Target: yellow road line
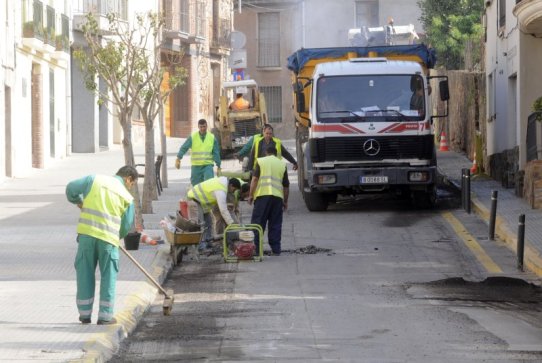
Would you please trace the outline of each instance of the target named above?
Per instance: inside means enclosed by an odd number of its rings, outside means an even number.
[[[491,258],[484,250],[477,241],[476,238],[471,235],[457,218],[453,216],[450,212],[445,212],[441,214],[445,220],[451,225],[455,232],[463,241],[465,245],[469,248],[476,258],[484,267],[489,273],[502,273],[501,269]]]

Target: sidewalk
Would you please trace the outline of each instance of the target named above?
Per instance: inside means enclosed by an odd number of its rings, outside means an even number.
[[[495,235],[505,242],[508,248],[516,254],[518,221],[521,214],[525,214],[525,239],[524,262],[525,268],[534,272],[537,276],[542,277],[542,210],[532,209],[526,201],[516,196],[513,189],[504,188],[500,183],[485,176],[472,176],[471,185],[472,212],[476,213],[489,225],[492,191],[498,191],[497,206],[497,213]],[[437,155],[438,166],[440,173],[444,175],[447,180],[460,189],[461,183],[461,168],[471,168],[472,162],[463,155],[452,151],[444,152],[439,151]]]
[[[18,362],[41,361],[46,362],[85,361],[105,361],[117,350],[119,342],[133,330],[142,315],[156,299],[157,304],[162,304],[162,297],[128,258],[121,253],[120,270],[118,277],[115,316],[120,324],[109,326],[96,326],[98,301],[95,305],[91,325],[79,324],[75,298],[76,290],[74,260],[77,247],[75,240],[79,210],[67,201],[64,193],[66,185],[70,180],[94,173],[113,175],[125,163],[122,147],[111,150],[93,154],[74,154],[44,170],[35,170],[28,176],[18,179],[10,179],[0,185],[0,249],[0,337],[0,362]],[[174,212],[184,184],[188,183],[190,167],[183,165],[181,172],[174,169],[173,160],[183,139],[168,139],[168,166],[169,186],[159,199],[167,210]],[[141,245],[138,251],[132,251],[133,256],[161,283],[171,268],[168,244],[155,246]],[[136,162],[144,163],[143,146],[135,147]],[[164,215],[151,215],[158,220]],[[142,179],[139,184],[142,193]]]

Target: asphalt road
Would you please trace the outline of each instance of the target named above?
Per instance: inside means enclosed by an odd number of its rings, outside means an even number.
[[[172,273],[165,286],[175,290],[175,303],[171,317],[162,315],[162,300],[159,296],[134,333],[124,341],[113,362],[161,361],[192,362],[529,362],[542,362],[542,294],[534,276],[517,271],[514,258],[501,242],[487,241],[487,225],[455,208],[457,201],[448,191],[441,191],[441,206],[435,210],[415,210],[408,202],[392,198],[368,197],[352,201],[341,201],[323,213],[308,213],[296,187],[291,187],[290,208],[283,219],[283,255],[266,257],[263,262],[223,263],[220,254],[201,255],[198,262],[189,254]],[[245,219],[249,218],[250,209],[244,207]]]

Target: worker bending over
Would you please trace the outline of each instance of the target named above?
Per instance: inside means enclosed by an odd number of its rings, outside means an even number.
[[[194,201],[198,204],[199,220],[203,225],[203,236],[199,248],[200,250],[209,247],[212,240],[212,220],[211,213],[214,206],[218,206],[221,216],[227,226],[234,223],[227,206],[227,193],[234,193],[241,188],[239,180],[234,178],[229,179],[225,177],[214,177],[196,185],[188,191],[187,198]]]
[[[282,229],[283,211],[287,209],[289,192],[289,183],[286,165],[277,156],[277,151],[274,145],[269,145],[266,151],[266,156],[258,159],[254,169],[250,187],[248,203],[250,204],[254,203],[251,223],[260,225],[265,232],[266,223],[268,227],[268,241],[274,255],[280,255],[281,251],[281,237]],[[259,237],[257,234],[255,239],[256,249],[256,253],[259,254]]]

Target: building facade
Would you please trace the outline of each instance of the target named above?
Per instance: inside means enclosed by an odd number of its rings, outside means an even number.
[[[540,140],[540,123],[529,123],[533,102],[542,95],[542,74],[539,67],[542,62],[542,6],[542,0],[485,0],[484,23],[486,42],[485,68],[487,88],[487,155],[492,176],[496,179],[504,182],[518,178],[529,159],[541,157],[542,144]],[[534,145],[529,145],[528,135],[538,137]],[[530,126],[534,126],[533,130],[528,133]]]
[[[0,13],[0,24],[5,24],[2,40],[0,43],[0,63],[2,67],[0,71],[0,82],[3,86],[0,89],[0,183],[7,177],[14,177],[14,156],[12,150],[14,142],[12,135],[13,121],[13,90],[15,86],[15,53],[14,48],[7,45],[15,44],[16,9],[12,2],[5,2],[2,6]]]
[[[230,53],[230,35],[233,23],[232,18],[232,0],[165,0],[161,4],[166,20],[162,60],[165,66],[172,66],[179,56],[182,56],[181,65],[187,69],[188,77],[185,84],[172,92],[165,108],[165,125],[166,135],[174,137],[187,137],[193,131],[197,129],[197,121],[202,118],[207,120],[210,127],[213,123],[222,83],[229,73],[227,61]]]
[[[404,0],[400,2],[388,0],[333,0],[244,0],[234,2],[235,31],[242,32],[246,37],[246,57],[247,65],[245,76],[256,80],[265,94],[270,122],[274,125],[275,133],[281,138],[290,138],[296,135],[293,114],[293,100],[290,73],[286,66],[288,56],[300,48],[349,46],[348,30],[352,28],[381,26],[387,24],[390,18],[398,25],[413,24],[416,30],[421,31],[421,26],[418,19],[421,13],[416,0]]]
[[[55,160],[65,158],[69,151],[69,126],[70,122],[69,89],[70,66],[69,62],[70,6],[68,1],[53,1],[23,0],[16,2],[6,2],[1,5],[0,18],[2,22],[4,38],[0,47],[0,55],[2,63],[1,79],[4,85],[0,102],[2,111],[0,137],[2,144],[1,168],[0,178],[25,176],[34,168],[46,168]]]

